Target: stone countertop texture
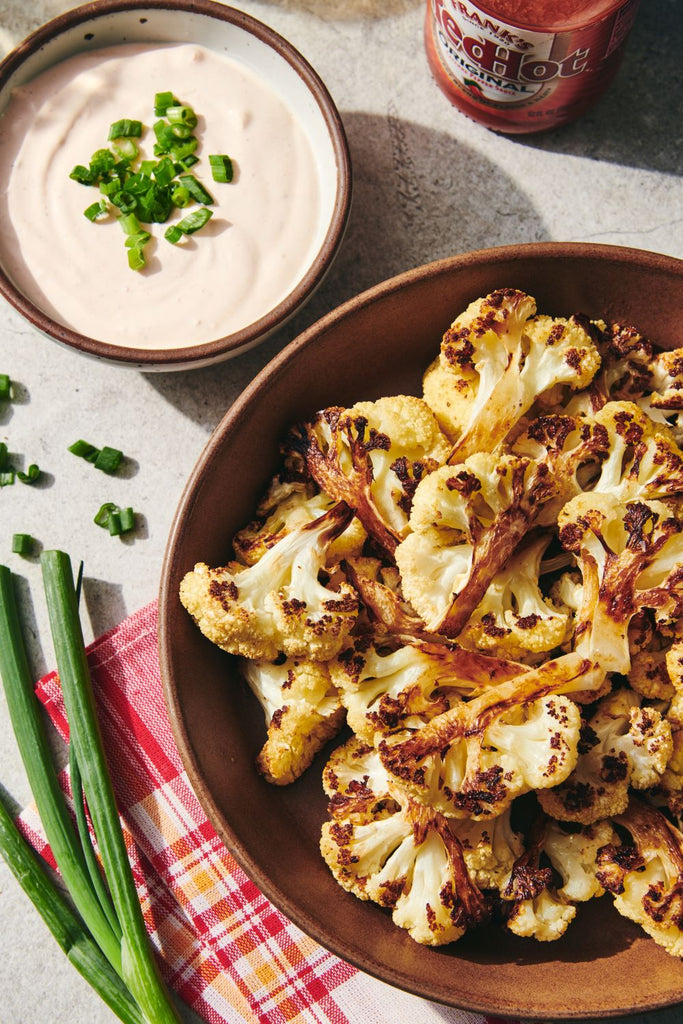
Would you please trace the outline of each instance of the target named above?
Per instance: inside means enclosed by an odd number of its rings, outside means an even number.
[[[0,439],[45,467],[48,478],[40,488],[10,487],[1,495],[0,544],[3,559],[40,596],[39,564],[10,553],[13,532],[30,532],[49,547],[61,547],[84,559],[87,570],[85,639],[95,637],[156,596],[166,536],[184,484],[212,429],[248,382],[290,339],[338,304],[389,276],[437,258],[495,245],[540,241],[587,241],[625,245],[683,257],[683,148],[681,139],[683,18],[679,0],[643,0],[618,77],[605,97],[579,121],[548,134],[515,138],[493,134],[456,111],[430,78],[422,41],[425,0],[245,0],[234,5],[271,25],[291,41],[321,74],[341,113],[350,144],[354,177],[354,201],[347,234],[338,258],[313,300],[280,332],[263,345],[231,362],[190,373],[145,374],[84,359],[42,337],[4,302],[0,305],[0,370],[17,382],[15,403],[0,412]],[[115,1019],[65,959],[2,862],[0,865],[0,1024],[104,1024]],[[89,474],[75,474],[66,448],[77,436],[119,446],[130,458],[128,475],[108,480],[106,496]],[[72,6],[60,0],[0,0],[0,48],[6,53],[34,28]],[[109,499],[139,509],[143,524],[132,540],[112,541],[99,529],[80,530],[77,510]],[[0,695],[0,780],[19,806],[29,795]],[[681,1008],[629,1018],[636,1024],[675,1024]],[[37,673],[51,668],[53,655],[35,640],[31,653]],[[36,613],[37,635],[46,636],[40,612]]]

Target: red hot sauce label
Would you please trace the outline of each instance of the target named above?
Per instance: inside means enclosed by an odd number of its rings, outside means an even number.
[[[561,32],[534,31],[516,26],[484,12],[469,0],[430,0],[426,25],[427,50],[434,75],[451,99],[473,117],[501,130],[506,131],[505,117],[510,118],[509,130],[530,131],[572,119],[599,97],[615,73],[623,44],[633,22],[639,0],[626,0],[617,11],[585,27]],[[499,114],[486,119],[486,108]]]

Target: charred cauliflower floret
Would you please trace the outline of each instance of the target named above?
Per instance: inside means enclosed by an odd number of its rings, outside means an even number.
[[[613,828],[606,822],[600,822],[577,831],[566,831],[562,826],[541,814],[534,823],[524,853],[518,858],[501,887],[501,892],[507,928],[521,937],[532,937],[540,941],[554,941],[562,936],[576,914],[576,904],[601,895],[604,891],[597,876],[598,866],[597,861],[598,851],[613,839]]]
[[[348,713],[348,723],[358,737],[371,744],[376,736],[408,724],[414,727],[418,723],[427,721],[449,708],[464,695],[472,696],[482,692],[495,683],[519,674],[524,669],[521,665],[472,652],[448,644],[424,643],[407,644],[393,649],[377,646],[364,638],[342,652],[329,663],[330,673]]]
[[[313,420],[300,426],[290,434],[287,445],[301,455],[310,475],[324,492],[352,507],[366,530],[386,551],[391,552],[406,531],[415,489],[422,478],[446,460],[450,447],[428,405],[418,397],[403,395],[382,398],[374,402],[361,402],[349,409],[333,408],[324,410]]]
[[[569,610],[555,605],[541,592],[539,582],[541,560],[548,543],[548,536],[540,536],[527,543],[511,557],[506,567],[495,576],[482,599],[459,636],[460,643],[491,651],[500,657],[518,658],[523,660],[530,654],[537,655],[554,650],[564,643],[571,630],[571,616]]]
[[[445,333],[437,361],[428,369],[423,382],[424,399],[432,406],[445,432],[454,438],[455,444],[450,461],[457,462],[478,451],[494,451],[506,438],[519,419],[530,409],[539,396],[559,385],[565,385],[573,389],[582,388],[590,383],[600,364],[598,351],[582,323],[577,318],[563,319],[537,315],[535,300],[521,291],[503,288],[471,304]]]
[[[482,890],[499,890],[508,876],[516,859],[521,855],[523,848],[522,835],[512,827],[510,808],[494,818],[483,821],[460,819],[450,821],[451,829],[455,830],[464,852],[465,861],[472,881]]]
[[[607,844],[598,855],[598,877],[603,887],[614,895],[614,904],[619,913],[640,925],[653,940],[674,956],[683,957],[683,834],[669,822],[661,812],[633,797],[625,811],[614,819],[615,823],[630,834],[630,842]]]
[[[594,486],[593,490],[609,494],[618,500],[642,499],[663,499],[683,494],[683,454],[665,427],[656,425],[636,404],[623,402],[609,402],[594,417],[595,424],[606,431],[609,441],[609,455],[602,463],[600,475]]]
[[[630,786],[639,789],[647,789],[657,784],[665,770],[673,749],[671,728],[658,709],[641,705],[641,698],[631,690],[623,689],[612,692],[598,702],[596,711],[582,728],[577,765],[567,779],[556,787],[538,794],[539,802],[548,815],[562,821],[579,822],[587,825],[622,812],[628,804]]]
[[[232,541],[236,559],[246,565],[253,565],[276,543],[293,530],[304,526],[331,509],[335,501],[320,491],[312,481],[291,480],[278,476],[273,479],[266,493],[257,507],[255,518],[236,534]],[[360,554],[367,535],[358,519],[354,517],[341,535],[330,543],[327,552],[328,563],[335,564],[345,558],[353,557]]]
[[[411,800],[387,778],[375,750],[354,738],[334,752],[324,772],[324,785],[330,799],[331,820],[323,824],[320,852],[341,885],[361,898],[391,909],[394,922],[421,943],[435,946],[458,940],[470,926],[483,923],[489,916],[484,897],[469,876],[462,847],[443,815]]]
[[[414,731],[404,729],[381,740],[378,745],[383,766],[414,798],[451,816],[484,819],[501,814],[519,794],[555,786],[567,778],[577,762],[581,720],[578,706],[562,693],[583,690],[599,685],[602,675],[573,653],[494,686],[479,697],[457,704]]]
[[[257,759],[257,767],[269,782],[279,785],[291,783],[306,770],[317,753],[341,728],[345,719],[345,712],[325,664],[306,660],[289,659],[281,663],[246,660],[241,661],[241,671],[262,707],[266,716],[267,739]]]
[[[628,635],[631,619],[644,608],[653,609],[658,623],[671,621],[683,615],[683,524],[664,503],[653,501],[619,501],[608,494],[588,493],[576,497],[565,506],[559,516],[560,538],[565,548],[576,556],[582,575],[581,606],[577,614],[576,649],[600,664],[606,671],[628,674],[631,664]]]
[[[524,537],[533,518],[527,499],[533,492],[528,478],[532,470],[529,460],[506,455],[500,457],[483,452],[459,466],[440,468],[428,476],[416,490],[410,524],[412,531],[396,549],[395,556],[401,575],[404,593],[430,630],[456,637],[484,595],[491,581]]]
[[[215,569],[200,563],[182,579],[179,598],[205,636],[224,650],[248,658],[274,661],[282,652],[291,657],[305,657],[323,662],[335,656],[345,643],[358,614],[358,597],[351,586],[343,580],[335,591],[318,579],[326,564],[328,545],[349,525],[353,512],[341,503],[315,521],[291,532],[270,548],[254,566],[245,567],[235,562]]]

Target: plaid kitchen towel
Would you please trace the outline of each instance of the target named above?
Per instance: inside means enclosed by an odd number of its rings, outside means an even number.
[[[101,727],[146,924],[167,982],[195,1012],[211,1024],[390,1024],[407,1019],[419,1024],[495,1024],[494,1019],[441,1006],[396,990],[346,964],[302,933],[260,893],[227,851],[204,814],[185,773],[172,734],[164,703],[157,651],[157,607],[153,602],[92,644],[88,652]],[[58,678],[53,672],[40,681],[37,692],[62,738],[69,733]],[[50,857],[33,808],[22,814],[22,827],[36,849]]]

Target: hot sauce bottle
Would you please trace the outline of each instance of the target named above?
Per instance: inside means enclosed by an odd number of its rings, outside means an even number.
[[[506,133],[527,133],[550,129],[575,119],[596,102],[608,87],[618,70],[627,36],[634,21],[640,0],[449,0],[428,0],[425,28],[425,44],[429,64],[436,81],[455,106],[490,129]]]

